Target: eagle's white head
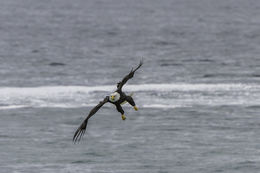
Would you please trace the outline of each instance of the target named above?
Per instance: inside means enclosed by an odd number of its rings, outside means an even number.
[[[110,94],[109,99],[111,102],[115,102],[119,100],[120,98],[120,94],[117,92],[113,92],[115,93]]]

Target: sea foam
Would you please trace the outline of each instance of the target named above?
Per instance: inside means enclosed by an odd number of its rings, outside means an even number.
[[[149,84],[127,85],[122,89],[128,93],[131,92],[136,93],[134,97],[142,107],[167,108],[171,108],[180,107],[180,105],[187,106],[200,103],[203,104],[220,104],[225,100],[231,104],[241,104],[248,103],[253,104],[258,101],[255,93],[260,93],[260,85],[256,84],[227,84],[223,83],[215,84],[193,84],[181,83],[169,84],[165,83],[163,84]],[[47,107],[70,108],[93,106],[97,104],[105,95],[108,95],[116,89],[116,85],[104,85],[102,86],[50,86],[28,87],[0,87],[0,109],[12,109],[28,107]],[[155,98],[154,94],[160,95],[159,96]],[[160,94],[164,96],[163,99]]]

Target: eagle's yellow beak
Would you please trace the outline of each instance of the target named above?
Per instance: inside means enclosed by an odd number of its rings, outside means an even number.
[[[112,95],[111,98],[111,100],[114,100],[115,99],[115,95]]]

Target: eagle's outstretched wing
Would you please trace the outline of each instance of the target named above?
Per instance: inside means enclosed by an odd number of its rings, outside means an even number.
[[[96,106],[90,111],[87,117],[79,127],[76,131],[73,138],[74,143],[78,142],[77,141],[79,142],[84,134],[85,133],[88,121],[88,119],[96,113],[104,104],[108,102],[109,98],[108,96]]]
[[[121,90],[124,84],[130,79],[134,76],[135,71],[136,71],[142,66],[143,62],[143,60],[141,60],[137,68],[134,69],[132,68],[131,72],[123,78],[123,80],[118,83],[117,86],[118,90]]]

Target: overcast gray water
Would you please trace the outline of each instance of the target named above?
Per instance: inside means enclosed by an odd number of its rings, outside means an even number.
[[[44,1],[26,0],[22,1],[10,0],[0,0],[0,173],[74,173],[78,172],[97,173],[191,173],[225,172],[232,173],[260,173],[260,48],[260,1],[254,0],[202,0],[198,1],[188,0],[148,0],[99,0],[95,1],[77,0],[48,0]],[[73,134],[90,110],[107,95],[116,89],[116,85],[133,67],[137,66],[142,57],[145,63],[123,89],[127,93],[134,93],[133,97],[139,109],[136,113],[130,105],[123,105],[127,121],[123,121],[114,106],[108,103],[89,120],[87,131],[81,142],[75,145],[72,141]]]

